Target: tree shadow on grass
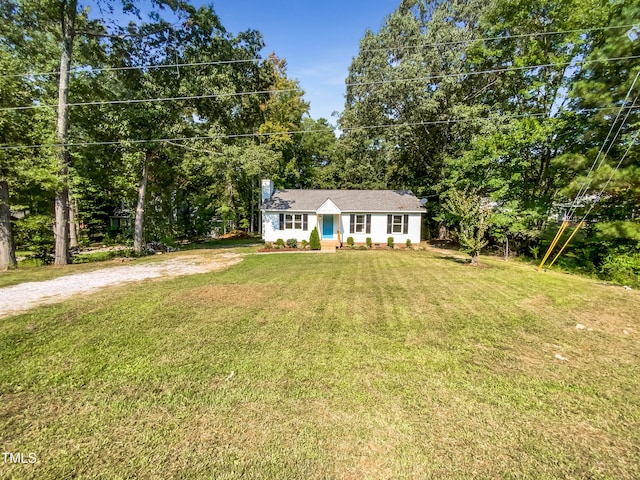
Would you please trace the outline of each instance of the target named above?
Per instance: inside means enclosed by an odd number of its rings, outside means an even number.
[[[199,250],[206,249],[208,250],[213,249],[228,249],[240,247],[244,247],[257,246],[263,243],[260,238],[231,238],[229,239],[217,239],[204,242],[196,242],[183,245],[179,247],[181,251]]]
[[[434,257],[434,258],[442,260],[445,260],[460,264],[470,265],[471,263],[471,259],[469,258],[463,258],[451,255],[438,255]]]

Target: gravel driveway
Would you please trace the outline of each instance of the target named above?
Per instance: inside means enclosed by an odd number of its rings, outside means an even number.
[[[138,281],[151,278],[169,277],[209,272],[222,269],[242,261],[241,255],[233,253],[225,253],[209,257],[205,257],[193,255],[183,256],[162,262],[144,265],[129,265],[106,268],[90,272],[74,274],[60,277],[50,280],[35,282],[29,282],[7,287],[0,288],[0,318],[22,312],[39,305],[56,303],[78,294],[92,292],[103,287]]]

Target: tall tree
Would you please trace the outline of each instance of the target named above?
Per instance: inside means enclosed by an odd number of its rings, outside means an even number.
[[[54,233],[55,248],[54,261],[55,265],[66,265],[69,261],[69,220],[68,201],[69,195],[68,178],[69,162],[68,141],[69,119],[68,110],[69,80],[73,51],[74,40],[76,34],[77,0],[62,0],[60,4],[59,18],[61,35],[61,51],[59,68],[58,91],[58,104],[56,130],[57,149],[56,154],[58,169],[59,186],[56,191],[54,207],[55,214]]]
[[[47,90],[36,83],[42,78],[35,75],[27,75],[28,71],[47,71],[46,54],[41,56],[33,48],[33,42],[38,42],[42,52],[53,47],[45,32],[37,31],[31,32],[23,28],[25,23],[34,21],[35,11],[23,12],[15,2],[7,2],[0,5],[0,20],[4,27],[0,39],[0,70],[6,72],[0,78],[0,142],[4,147],[0,152],[0,235],[0,269],[12,268],[16,266],[12,227],[10,215],[10,205],[18,201],[21,210],[37,214],[40,203],[50,201],[49,194],[51,173],[46,156],[41,149],[17,148],[17,146],[32,143],[39,144],[48,141],[47,126],[52,118],[45,109],[39,110],[32,108],[36,102],[47,103]]]
[[[111,63],[120,68],[109,79],[111,94],[124,99],[149,99],[148,102],[125,103],[108,111],[116,128],[110,133],[116,138],[121,138],[132,159],[138,159],[131,166],[140,172],[134,227],[134,249],[141,253],[143,246],[147,197],[150,192],[154,197],[155,209],[171,222],[166,231],[167,236],[175,235],[175,219],[176,201],[190,197],[176,181],[185,185],[191,183],[181,175],[189,171],[181,168],[185,152],[176,149],[167,139],[189,137],[224,137],[245,132],[247,128],[257,128],[263,121],[260,106],[267,99],[267,94],[251,93],[265,91],[272,78],[256,60],[263,45],[259,32],[248,31],[234,37],[225,30],[211,7],[196,8],[183,4],[172,13],[180,18],[178,26],[156,15],[150,21],[128,26],[126,30],[129,35],[112,43],[110,51]],[[214,142],[208,148],[191,141],[184,146],[205,152],[220,149],[221,142]],[[147,105],[142,110],[139,103]],[[174,67],[178,63],[185,66]]]
[[[481,109],[475,107],[471,101],[473,80],[462,79],[468,61],[459,46],[474,37],[484,2],[452,1],[414,1],[402,1],[399,8],[388,17],[378,33],[368,31],[361,41],[359,53],[351,65],[348,77],[345,110],[340,120],[340,128],[344,130],[343,144],[355,167],[373,173],[379,185],[398,188],[415,188],[419,194],[435,193],[442,174],[442,164],[445,158],[456,152],[464,138],[472,132],[472,124],[459,125],[455,121],[476,117]]]
[[[282,153],[282,162],[280,174],[280,179],[275,179],[279,184],[280,180],[284,185],[291,187],[300,187],[304,184],[307,173],[307,167],[297,154],[295,134],[300,130],[303,117],[308,111],[309,105],[303,98],[304,93],[297,80],[288,78],[286,60],[278,58],[273,52],[265,66],[271,67],[273,72],[273,82],[270,88],[272,92],[262,106],[264,113],[264,122],[259,126],[258,133],[264,135],[262,141],[268,145],[274,150]]]

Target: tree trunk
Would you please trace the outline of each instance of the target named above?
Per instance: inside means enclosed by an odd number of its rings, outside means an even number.
[[[147,151],[143,160],[142,177],[139,189],[135,215],[134,230],[134,253],[141,254],[143,250],[143,238],[144,216],[145,201],[149,169],[149,163],[152,156],[151,152]]]
[[[54,204],[55,216],[54,231],[55,253],[54,265],[65,265],[69,263],[68,189],[68,178],[67,180],[69,162],[68,143],[68,100],[69,72],[72,56],[77,6],[77,0],[69,0],[69,2],[64,2],[61,7],[61,20],[63,45],[60,62],[58,93],[58,111],[56,129],[56,136],[58,144],[56,154],[58,166],[58,174],[59,186],[56,192]]]
[[[479,251],[475,251],[472,255],[471,264],[474,266],[478,266],[479,264]]]
[[[9,193],[8,188],[8,182],[4,180],[0,182],[0,271],[16,268],[17,264],[15,254],[15,249],[12,235],[10,219]]]
[[[505,261],[508,261],[509,253],[509,241],[508,236],[505,236]]]
[[[448,240],[449,236],[448,230],[445,222],[440,222],[439,227],[439,231],[437,240]]]
[[[250,194],[250,217],[249,232],[252,233],[254,232],[254,204],[255,194],[254,196],[255,191],[253,187],[253,185],[251,185]]]
[[[69,248],[78,248],[78,232],[77,211],[77,207],[75,202],[70,192],[69,193],[68,201],[69,213]]]
[[[55,245],[54,262],[55,265],[67,265],[69,262],[69,238],[68,207],[67,203],[68,195],[68,189],[65,184],[56,193],[54,203],[55,220],[54,223],[54,247]],[[59,175],[61,181],[62,179]],[[65,178],[66,181],[66,173]]]

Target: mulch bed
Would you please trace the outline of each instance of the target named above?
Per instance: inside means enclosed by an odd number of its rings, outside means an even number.
[[[303,249],[297,248],[286,247],[282,248],[262,248],[257,251],[261,253],[266,252],[289,252],[296,251],[294,252],[312,251],[309,249]]]

